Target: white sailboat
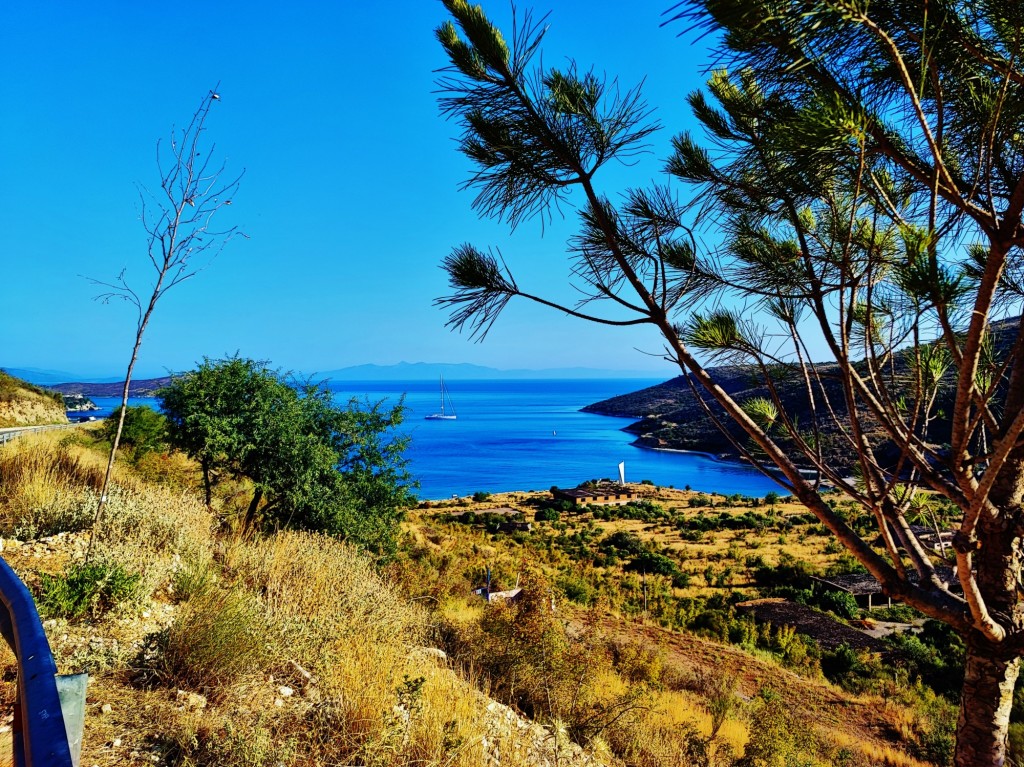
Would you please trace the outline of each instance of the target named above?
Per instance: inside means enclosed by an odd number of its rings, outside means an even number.
[[[456,420],[457,416],[454,406],[444,384],[442,375],[440,378],[440,412],[425,416],[425,420]],[[446,399],[449,407],[450,413],[446,411],[445,407]]]

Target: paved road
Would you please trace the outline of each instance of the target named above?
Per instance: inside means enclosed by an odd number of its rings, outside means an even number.
[[[79,423],[57,424],[40,426],[0,428],[0,446],[4,445],[16,438],[26,434],[44,431],[74,428],[83,425],[80,421]]]

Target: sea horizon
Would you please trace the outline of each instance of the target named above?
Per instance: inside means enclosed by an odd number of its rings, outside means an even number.
[[[455,420],[431,420],[426,417],[440,410],[439,381],[337,381],[328,383],[340,404],[352,398],[364,402],[403,403],[407,411],[399,432],[411,438],[406,454],[410,473],[418,483],[417,498],[434,501],[469,496],[477,492],[522,492],[546,490],[553,486],[573,487],[587,480],[618,477],[617,464],[625,462],[627,482],[650,481],[657,485],[733,495],[761,496],[779,486],[750,465],[719,460],[707,453],[649,449],[632,444],[637,436],[622,430],[636,420],[582,412],[584,406],[663,382],[664,378],[618,379],[466,380],[446,377],[446,385],[457,416]],[[101,418],[119,404],[119,397],[92,397],[102,409],[96,413]],[[131,404],[157,405],[154,397],[131,398]]]

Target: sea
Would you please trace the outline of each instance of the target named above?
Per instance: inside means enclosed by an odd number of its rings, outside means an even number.
[[[717,493],[761,496],[779,486],[753,468],[700,454],[646,449],[631,444],[635,436],[621,430],[633,420],[580,412],[583,406],[663,382],[659,379],[537,380],[444,380],[447,389],[457,420],[427,420],[425,416],[441,411],[439,382],[341,381],[329,384],[341,404],[353,398],[361,402],[403,403],[407,409],[401,431],[409,437],[408,470],[420,485],[416,493],[420,499],[438,500],[481,492],[511,492],[575,486],[589,479],[618,478],[618,463],[624,462],[627,483],[648,480],[655,484]],[[102,418],[118,406],[118,398],[93,397],[101,410],[92,414]],[[155,398],[132,398],[131,403],[157,406]]]

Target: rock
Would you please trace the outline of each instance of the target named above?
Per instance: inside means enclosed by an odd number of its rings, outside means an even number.
[[[112,712],[112,705],[108,703],[101,705],[101,712],[104,714],[108,714]]]
[[[278,688],[279,694],[284,698],[291,697],[294,693],[293,688],[286,686],[282,686]]]
[[[195,693],[179,689],[176,693],[176,701],[185,708],[189,710],[200,710],[206,708],[208,702],[205,696]]]
[[[411,655],[416,656],[432,658],[442,661],[446,661],[448,657],[445,651],[438,648],[430,647],[415,647]]]
[[[280,698],[275,698],[274,703],[275,707],[283,707],[284,703],[284,701]]]
[[[121,738],[116,738],[111,742],[112,747],[116,748],[121,746],[122,742]]]

